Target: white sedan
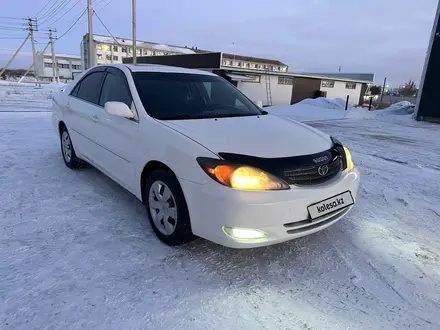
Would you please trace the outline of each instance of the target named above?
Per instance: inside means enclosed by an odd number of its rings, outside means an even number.
[[[248,248],[278,243],[317,232],[333,224],[349,212],[355,201],[360,179],[358,170],[354,167],[349,151],[337,140],[307,125],[270,115],[257,106],[232,85],[219,76],[203,71],[155,65],[120,65],[97,66],[85,72],[79,80],[73,83],[53,99],[53,126],[60,138],[62,155],[66,165],[74,170],[84,162],[91,164],[132,193],[145,204],[151,224],[159,239],[169,245],[177,245],[201,237],[222,245],[234,248]]]

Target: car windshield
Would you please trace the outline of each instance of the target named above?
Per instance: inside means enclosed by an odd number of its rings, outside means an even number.
[[[138,92],[145,109],[150,116],[157,119],[166,120],[192,119],[226,117],[251,116],[260,115],[266,113],[261,110],[240,92],[225,80],[218,76],[195,74],[154,72],[134,72],[133,77]]]

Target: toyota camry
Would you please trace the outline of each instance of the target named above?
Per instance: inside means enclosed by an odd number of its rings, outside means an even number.
[[[268,114],[223,78],[209,72],[156,65],[119,65],[94,66],[54,98],[52,117],[55,131],[60,139],[62,157],[69,168],[76,169],[86,162],[92,165],[133,194],[145,204],[152,227],[158,238],[169,245],[178,245],[200,237],[231,248],[248,248],[275,244],[317,232],[330,226],[347,214],[353,207],[359,187],[360,175],[352,160],[349,150],[338,140],[305,124]]]

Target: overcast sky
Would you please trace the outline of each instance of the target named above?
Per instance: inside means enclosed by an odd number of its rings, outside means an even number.
[[[256,0],[171,0],[153,1],[137,0],[137,39],[234,53],[238,54],[278,59],[290,65],[290,71],[336,72],[341,64],[343,72],[375,72],[378,83],[386,76],[391,84],[397,85],[411,79],[419,82],[437,5],[439,0],[371,0],[367,1],[351,0],[276,0],[269,1]],[[21,22],[16,20],[7,20],[3,17],[22,17],[35,15],[49,2],[48,8],[64,2],[64,9],[50,18],[45,16],[46,9],[39,14],[40,31],[50,26],[58,29],[57,36],[65,32],[86,6],[86,0],[8,0],[3,2],[0,17],[0,66],[4,65],[11,54],[20,44],[21,40],[8,38],[26,34],[18,30],[4,29],[8,22]],[[114,36],[131,37],[131,0],[94,0],[96,11]],[[79,54],[82,35],[87,32],[86,14],[72,30],[56,43],[56,52]],[[25,67],[31,63],[30,44],[26,46],[11,67]],[[93,23],[95,33],[108,34],[95,16]],[[37,34],[37,48],[41,49],[47,40],[43,32]]]

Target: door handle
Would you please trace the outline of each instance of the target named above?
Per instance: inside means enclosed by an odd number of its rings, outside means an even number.
[[[92,116],[92,120],[96,122],[100,119],[98,117],[96,114]]]

